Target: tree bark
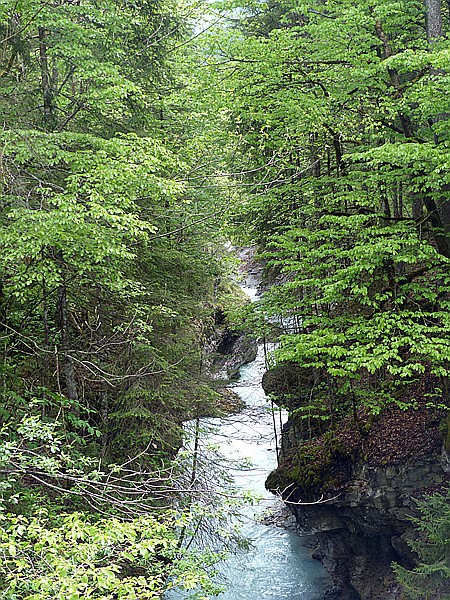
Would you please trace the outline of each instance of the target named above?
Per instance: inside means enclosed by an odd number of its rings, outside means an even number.
[[[375,23],[375,29],[377,37],[383,44],[382,52],[380,52],[380,56],[383,60],[388,58],[393,55],[392,49],[389,37],[383,29],[382,22],[378,19]],[[390,77],[390,84],[396,91],[396,96],[399,97],[403,95],[403,89],[401,83],[399,74],[397,70],[392,68],[388,68],[388,72]],[[400,112],[399,112],[398,115],[403,132],[406,137],[412,137],[413,133],[413,129],[410,117]]]
[[[77,385],[73,360],[70,353],[69,316],[67,306],[67,291],[65,285],[61,285],[58,290],[58,304],[60,325],[61,345],[61,349],[63,357],[63,372],[65,387],[65,395],[71,400],[78,401],[78,396]]]
[[[67,290],[65,272],[66,269],[62,251],[57,251],[57,258],[61,265],[63,280],[58,289],[57,296],[58,324],[59,324],[61,343],[61,350],[63,361],[63,379],[65,387],[65,394],[69,399],[74,401],[74,412],[76,413],[78,409],[77,405],[78,401],[78,392],[74,364],[73,359],[70,354],[70,344],[69,313],[67,305]]]
[[[310,133],[309,137],[310,143],[310,152],[311,174],[314,177],[320,177],[321,173],[321,163],[318,150],[317,143],[317,135],[314,133]]]
[[[54,117],[53,94],[52,85],[49,67],[46,37],[46,33],[44,28],[40,27],[38,28],[39,48],[39,53],[41,77],[41,85],[43,97],[44,119],[45,123],[52,129],[54,125]]]
[[[441,0],[425,0],[426,16],[426,28],[427,38],[429,42],[433,41],[435,39],[443,36],[442,12],[441,5]]]
[[[103,460],[107,454],[109,435],[109,399],[108,388],[106,382],[102,382],[98,397],[100,418],[101,418],[101,456]],[[98,363],[101,368],[104,368],[106,360],[106,353],[104,349],[105,334],[103,309],[104,305],[101,287],[97,286],[97,314],[96,341],[99,348],[97,352],[98,356]]]

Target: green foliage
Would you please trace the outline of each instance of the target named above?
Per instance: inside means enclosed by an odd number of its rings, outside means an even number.
[[[169,508],[185,494],[175,483],[170,463],[182,442],[181,422],[198,414],[215,401],[215,393],[201,367],[204,342],[212,327],[216,292],[222,272],[220,221],[224,208],[220,185],[200,186],[215,170],[207,124],[204,105],[192,75],[200,62],[187,45],[199,6],[168,0],[128,2],[5,2],[0,3],[0,107],[5,126],[0,135],[0,342],[2,358],[0,368],[0,468],[4,476],[0,488],[0,595],[5,598],[159,598],[168,587],[181,586],[196,598],[216,593],[209,572],[222,554],[182,549],[183,529],[195,531],[204,516],[180,508],[176,515]]]
[[[178,422],[196,412],[189,405],[208,395],[200,368],[203,343],[212,322],[215,283],[221,271],[220,258],[214,255],[215,236],[211,232],[220,198],[187,183],[191,169],[200,177],[208,176],[210,168],[197,169],[198,153],[208,153],[198,98],[190,98],[192,58],[183,49],[196,8],[168,2],[126,4],[64,3],[55,8],[28,0],[20,5],[2,3],[3,77],[5,84],[0,101],[8,122],[2,134],[0,238],[2,242],[0,311],[4,357],[2,388],[22,395],[41,387],[60,392],[89,410],[89,425],[101,429],[102,453],[120,454],[122,443],[138,452],[151,441],[155,449],[173,452],[179,440]],[[17,97],[27,99],[17,112]],[[193,112],[185,117],[189,101]]]
[[[222,251],[217,251],[224,231],[259,244],[274,285],[261,301],[244,309],[244,319],[258,333],[279,337],[278,362],[293,362],[316,373],[318,395],[293,408],[297,426],[311,419],[330,423],[350,412],[358,422],[358,407],[377,415],[391,402],[408,409],[416,400],[402,395],[412,381],[427,379],[429,403],[447,406],[450,353],[449,297],[450,219],[448,59],[450,46],[446,36],[427,40],[423,2],[375,0],[233,5],[233,22],[218,35],[211,28],[201,45],[191,23],[198,7],[169,0],[127,2],[63,2],[57,5],[28,0],[19,3],[6,0],[0,4],[0,104],[5,125],[1,133],[0,182],[0,342],[3,360],[0,369],[1,452],[3,513],[16,514],[3,527],[3,593],[14,597],[154,597],[184,575],[185,587],[207,592],[209,583],[194,554],[179,555],[179,545],[189,527],[170,514],[158,520],[151,515],[167,501],[166,467],[181,443],[180,422],[203,413],[215,395],[202,372],[202,351],[217,307],[223,312],[236,298],[227,285]],[[311,455],[297,456],[295,479],[304,478],[305,487],[320,487],[323,474],[346,449],[334,448],[330,433],[320,469],[311,466]],[[192,532],[204,517],[188,497],[188,513],[195,516]],[[25,581],[25,564],[36,571],[36,579]],[[80,547],[79,556],[69,547],[75,540]],[[83,543],[91,536],[93,555]]]
[[[281,286],[291,293],[291,307],[275,296],[275,307],[281,305],[283,311],[296,311],[304,315],[302,322],[302,333],[283,337],[279,355],[282,360],[296,360],[302,364],[325,369],[334,377],[357,378],[363,370],[371,374],[382,370],[401,381],[425,371],[425,363],[430,362],[432,371],[439,375],[445,375],[449,357],[447,307],[447,258],[439,256],[432,246],[416,238],[415,232],[403,224],[380,228],[369,224],[371,217],[321,219],[322,229],[306,238],[305,230],[294,230],[278,241],[275,263],[288,273],[289,282]],[[337,302],[342,309],[333,308]],[[434,272],[431,282],[429,272]],[[338,244],[330,240],[338,238]]]
[[[412,519],[416,527],[417,535],[407,543],[417,556],[417,564],[415,568],[410,570],[396,564],[394,570],[402,586],[405,596],[409,600],[419,600],[438,597],[444,600],[450,599],[450,546],[449,542],[450,520],[449,494],[438,493],[428,496],[417,502],[420,515]]]
[[[67,398],[44,391],[47,398],[13,399],[19,410],[0,431],[0,469],[3,475],[0,487],[0,551],[3,557],[0,572],[1,593],[6,598],[109,598],[111,594],[126,598],[159,598],[164,591],[173,587],[189,590],[191,597],[205,598],[219,589],[213,582],[214,566],[225,555],[218,541],[228,546],[240,539],[232,520],[241,505],[249,501],[231,487],[228,462],[219,468],[220,460],[207,449],[194,459],[190,451],[181,452],[176,464],[158,468],[151,463],[156,459],[149,451],[119,464],[100,463],[90,441],[100,431],[94,431],[80,415],[72,412]],[[191,547],[193,541],[205,527],[210,538],[205,550],[197,543]],[[58,409],[54,418],[35,414],[44,407]],[[190,482],[193,459],[195,463],[195,486]],[[214,478],[210,472],[210,460],[216,463]],[[176,511],[168,508],[176,499]],[[31,568],[35,577],[28,577]],[[213,504],[214,519],[210,518]]]
[[[244,318],[267,336],[276,333],[281,338],[276,360],[319,370],[323,383],[331,386],[331,404],[354,410],[360,404],[379,414],[389,401],[409,405],[399,392],[411,381],[431,372],[438,388],[446,390],[450,361],[448,302],[450,294],[448,274],[450,221],[448,213],[448,98],[443,96],[448,77],[444,65],[450,44],[443,38],[430,44],[418,23],[425,24],[424,3],[418,2],[332,0],[326,3],[308,2],[259,7],[243,7],[240,34],[229,30],[221,54],[221,67],[230,69],[222,96],[230,112],[229,127],[239,139],[247,192],[235,213],[236,227],[260,246],[273,286]],[[444,24],[448,25],[448,8],[443,2]]]
[[[168,586],[176,585],[190,591],[201,585],[204,594],[215,590],[208,577],[199,567],[218,560],[218,556],[208,555],[197,556],[194,552],[187,556],[180,555],[176,529],[182,525],[182,521],[166,515],[163,520],[148,516],[126,522],[113,518],[94,521],[79,513],[60,514],[56,526],[51,523],[43,509],[36,515],[30,517],[7,515],[3,518],[0,527],[0,551],[2,555],[2,565],[0,571],[4,597],[9,599],[26,598],[30,600],[48,598],[69,599],[95,598],[104,599],[114,597],[132,600],[138,598],[157,599]],[[34,577],[28,577],[31,569]]]

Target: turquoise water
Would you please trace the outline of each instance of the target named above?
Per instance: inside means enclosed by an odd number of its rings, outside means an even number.
[[[219,596],[219,600],[320,600],[329,582],[324,569],[318,561],[312,559],[301,538],[293,532],[280,528],[263,524],[260,519],[262,513],[272,508],[278,501],[265,490],[264,483],[268,474],[276,465],[276,449],[273,417],[269,404],[261,386],[261,380],[265,368],[264,349],[260,347],[255,361],[241,368],[238,382],[230,386],[245,401],[246,407],[240,414],[221,419],[207,419],[205,423],[215,431],[208,438],[227,459],[249,459],[252,465],[233,473],[236,484],[242,489],[256,493],[263,498],[256,506],[247,506],[241,510],[244,523],[243,534],[253,542],[249,551],[239,551],[219,565],[217,582],[226,586],[226,591]],[[172,600],[188,599],[190,594],[173,591],[167,596]],[[281,417],[277,414],[275,419],[279,430]]]
[[[261,381],[264,370],[264,349],[260,347],[255,361],[241,368],[239,381],[232,388],[243,399],[247,406],[243,413],[222,420],[220,429],[227,452],[235,456],[248,457],[252,464],[252,469],[235,474],[237,485],[262,495],[263,499],[256,508],[245,508],[248,520],[244,528],[244,534],[253,540],[253,545],[250,550],[230,557],[221,567],[221,579],[227,587],[227,591],[218,597],[222,600],[298,600],[319,600],[330,582],[322,565],[312,558],[302,539],[295,533],[278,527],[265,525],[258,520],[258,515],[270,509],[277,501],[265,490],[264,483],[268,474],[276,465],[276,453],[273,418],[270,406],[261,387]],[[279,429],[279,414],[275,420]]]

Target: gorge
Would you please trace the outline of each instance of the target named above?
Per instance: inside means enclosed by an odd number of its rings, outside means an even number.
[[[212,573],[223,557],[220,544],[190,542],[207,529],[228,549],[238,539],[231,520],[249,496],[236,488],[226,456],[236,451],[225,444],[221,460],[212,446],[200,478],[197,464],[201,425],[209,422],[243,447],[256,429],[256,443],[243,452],[264,457],[264,471],[239,468],[239,476],[256,478],[292,509],[286,523],[308,539],[309,551],[290,533],[260,525],[250,532],[262,554],[237,555],[232,571],[253,575],[251,592],[229,576],[231,595],[323,594],[327,600],[447,600],[450,596],[450,114],[450,1],[437,0],[55,0],[4,0],[0,1],[0,497],[0,597],[5,600],[158,600],[175,587],[194,599],[214,597],[219,591]],[[289,413],[274,444],[264,438],[270,414],[247,398],[259,377],[262,363],[251,337],[276,346],[261,382],[269,400]],[[235,280],[239,262],[230,245],[254,247],[262,266],[262,293],[255,302],[244,302]],[[186,421],[194,424],[194,447],[182,451]],[[242,386],[225,387],[244,361]],[[320,560],[332,578],[332,586],[325,584]]]

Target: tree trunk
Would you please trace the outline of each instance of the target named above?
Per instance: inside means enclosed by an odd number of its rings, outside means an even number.
[[[39,53],[41,77],[41,86],[43,97],[44,121],[51,130],[54,126],[54,116],[53,93],[48,58],[46,39],[46,33],[44,28],[40,27],[38,28],[39,48]]]
[[[435,39],[443,36],[442,14],[441,7],[441,0],[425,0],[426,16],[426,28],[427,38],[429,42]]]
[[[438,205],[429,195],[425,194],[424,197],[424,201],[429,217],[429,221],[434,230],[434,239],[438,252],[444,256],[450,259],[450,241],[449,237],[450,233],[450,226],[449,203],[445,198]]]
[[[317,135],[314,133],[310,133],[309,137],[310,143],[310,152],[311,174],[314,177],[320,177],[321,173],[321,163],[318,149],[317,144]]]
[[[107,384],[105,381],[101,384],[101,388],[98,395],[99,409],[101,421],[101,456],[103,460],[107,453],[109,437],[109,397]],[[96,332],[97,342],[99,349],[97,352],[98,356],[98,363],[101,368],[104,368],[106,361],[106,353],[104,349],[105,337],[104,319],[103,308],[104,304],[103,300],[101,287],[98,285],[97,292],[97,323]]]
[[[67,306],[67,291],[65,285],[61,285],[58,290],[58,304],[60,325],[61,345],[61,349],[63,357],[63,372],[65,387],[65,395],[71,400],[78,401],[78,395],[75,372],[73,360],[70,353],[69,316]]]
[[[390,58],[393,54],[393,53],[389,37],[383,29],[382,22],[378,19],[375,23],[375,29],[377,37],[383,44],[383,48],[380,52],[380,58],[385,59]],[[396,91],[397,96],[399,97],[403,95],[403,87],[401,83],[399,74],[397,70],[392,68],[388,68],[388,72],[390,77],[390,84]],[[409,116],[399,112],[398,115],[405,137],[411,137],[413,134],[413,128]]]
[[[63,280],[62,284],[58,287],[57,300],[58,318],[61,341],[61,350],[63,361],[62,366],[63,376],[63,380],[65,387],[65,394],[69,399],[74,401],[74,412],[77,412],[78,394],[76,377],[73,359],[70,354],[70,341],[69,318],[69,313],[67,305],[67,289],[65,279],[65,265],[62,251],[57,251],[57,258],[61,265]]]

